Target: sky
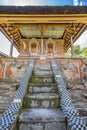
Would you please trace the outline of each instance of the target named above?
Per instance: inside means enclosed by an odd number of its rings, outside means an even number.
[[[6,38],[2,32],[0,30],[0,51],[3,52],[8,55],[10,54],[10,49],[11,45],[10,41]],[[19,55],[19,54],[15,47],[13,47],[13,56],[16,57]]]
[[[77,45],[80,45],[82,47],[87,47],[87,28],[78,39],[79,40],[75,40],[77,41],[73,44]]]
[[[56,5],[54,6],[58,5],[60,6],[67,5],[78,6],[82,6],[87,5],[87,0],[0,0],[0,5],[14,5],[18,6],[21,5],[19,6],[30,5]]]
[[[29,6],[33,5],[36,6],[40,5],[44,6],[44,5],[59,6],[69,5],[72,6],[87,6],[87,0],[0,0],[0,5],[7,5],[11,6],[9,5],[20,6],[26,6],[24,5],[28,6],[31,5]],[[1,51],[7,54],[8,56],[10,52],[10,44],[11,44],[5,36],[0,32],[0,51]],[[81,47],[87,47],[87,30],[86,30],[75,43],[77,45],[81,45]],[[18,51],[14,48],[16,47],[14,47],[13,52],[13,56],[15,57],[19,55]]]

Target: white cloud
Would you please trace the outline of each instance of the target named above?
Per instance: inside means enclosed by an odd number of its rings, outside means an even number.
[[[87,30],[85,30],[81,36],[77,39],[75,43],[76,45],[80,45],[82,47],[87,47]]]
[[[8,5],[13,5],[17,6],[22,5],[20,6],[31,5],[38,5],[43,3],[39,0],[38,1],[36,0],[7,0],[5,1],[3,0],[3,4]]]
[[[13,57],[17,57],[19,54],[19,53],[15,47],[13,47]]]
[[[81,2],[80,0],[80,6],[84,5],[83,4],[82,0]]]
[[[12,3],[15,5],[23,5],[21,6],[26,5],[38,5],[40,3],[36,0],[16,0]]]
[[[85,6],[86,4],[86,2],[82,0],[78,1],[80,0],[73,0],[74,7],[75,6]]]
[[[3,32],[0,32],[0,51],[6,53],[8,55],[9,55],[10,49],[10,43],[6,37],[1,33]]]
[[[11,44],[9,40],[5,37],[3,33],[0,31],[0,51],[8,55],[10,54],[10,48]],[[13,49],[13,56],[16,57],[19,55],[19,54],[16,48],[14,46]]]
[[[10,2],[11,3],[9,0],[4,0],[6,1],[2,0],[1,1],[1,3],[6,5],[7,4]]]
[[[78,6],[79,4],[78,0],[73,0],[74,6]]]
[[[86,4],[86,2],[81,0],[79,5],[81,6],[85,6]]]

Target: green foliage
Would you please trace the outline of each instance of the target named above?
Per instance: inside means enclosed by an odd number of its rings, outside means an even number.
[[[82,51],[82,50],[80,46],[81,45],[74,45],[74,55],[77,57],[81,57]]]
[[[71,49],[70,49],[65,53],[65,57],[70,58],[71,56]]]
[[[83,58],[87,58],[87,47],[85,48],[83,48],[82,55]]]
[[[83,48],[80,47],[80,45],[75,45],[73,46],[74,52],[74,57],[87,58],[87,47]],[[71,50],[70,49],[66,52],[65,56],[67,57],[71,57]]]

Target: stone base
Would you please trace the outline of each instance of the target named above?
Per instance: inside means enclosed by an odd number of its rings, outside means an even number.
[[[24,110],[26,111],[22,113],[19,118],[19,130],[66,130],[66,122],[65,118],[62,113],[59,109],[27,109],[29,110]]]

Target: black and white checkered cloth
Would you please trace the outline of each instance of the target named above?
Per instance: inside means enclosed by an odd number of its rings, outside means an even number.
[[[28,82],[30,77],[31,77],[32,71],[33,71],[34,63],[36,61],[32,60],[31,60],[29,64],[28,70],[27,71],[21,81],[20,86],[17,92],[16,93],[16,94],[13,101],[9,107],[3,114],[3,115],[0,119],[0,130],[9,130],[16,119],[18,115],[18,113],[20,109],[22,106],[22,101],[26,91]]]
[[[64,116],[67,118],[68,122],[69,125],[71,130],[87,130],[87,126],[85,121],[79,116],[79,113],[72,105],[71,99],[66,88],[66,86],[63,79],[61,74],[58,68],[58,66],[54,60],[51,60],[51,64],[54,76],[55,76],[55,79],[59,90],[61,90],[61,98],[60,105],[62,109]]]

